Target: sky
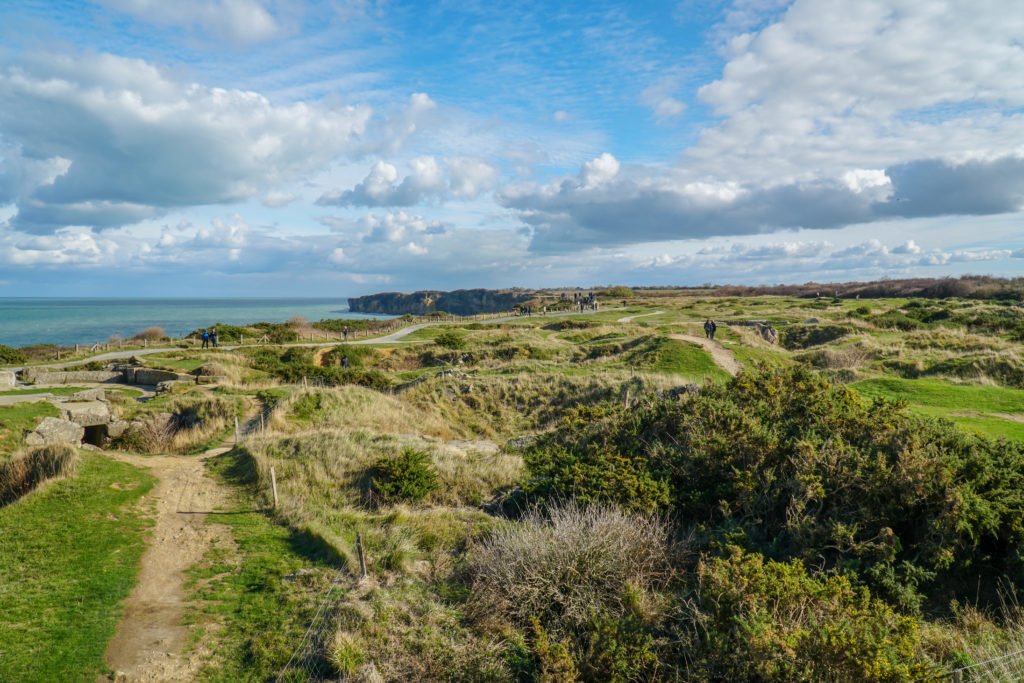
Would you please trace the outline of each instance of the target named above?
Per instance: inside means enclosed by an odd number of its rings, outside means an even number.
[[[4,0],[0,5],[0,296],[340,296],[431,288],[825,282],[959,274],[1024,275],[1024,3],[1001,0],[687,0],[518,2],[351,0]]]

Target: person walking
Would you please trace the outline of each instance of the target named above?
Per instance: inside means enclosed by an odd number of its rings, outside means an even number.
[[[349,334],[349,330],[348,325],[344,326],[342,331],[343,337],[343,342],[347,342]]]
[[[218,337],[216,327],[210,329],[209,338],[210,336],[210,345],[214,348],[218,348]]]
[[[717,330],[717,325],[713,320],[709,320],[710,324],[710,339],[713,341],[715,337],[715,334]]]
[[[210,339],[209,330],[203,329],[202,336],[201,334],[202,344],[201,348],[208,348]]]

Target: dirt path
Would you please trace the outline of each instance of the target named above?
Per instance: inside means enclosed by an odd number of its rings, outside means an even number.
[[[698,345],[705,349],[711,356],[714,362],[731,375],[735,376],[741,369],[741,365],[736,361],[732,352],[725,348],[718,342],[705,338],[693,335],[675,334],[669,338],[690,342]]]
[[[628,323],[638,318],[652,316],[661,315],[666,312],[659,310],[653,312],[640,314],[629,316],[624,317],[617,320],[618,323]]]
[[[185,589],[186,571],[200,560],[211,546],[234,544],[230,532],[222,525],[207,523],[207,515],[228,503],[228,492],[205,473],[205,459],[229,450],[234,442],[233,434],[230,439],[201,456],[142,456],[110,452],[109,456],[149,470],[159,481],[150,495],[156,502],[156,524],[150,544],[143,556],[141,570],[137,584],[125,602],[125,614],[106,652],[105,661],[116,673],[113,680],[126,683],[165,683],[193,680],[206,653],[201,644],[198,652],[187,653],[190,631],[184,622],[188,602]],[[258,423],[257,405],[249,405],[244,431],[252,430]]]

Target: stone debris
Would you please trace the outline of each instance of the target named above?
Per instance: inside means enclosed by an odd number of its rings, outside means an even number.
[[[26,436],[25,443],[30,446],[37,446],[63,444],[71,445],[76,447],[80,445],[85,433],[84,427],[72,421],[51,417],[45,417],[34,431]]]

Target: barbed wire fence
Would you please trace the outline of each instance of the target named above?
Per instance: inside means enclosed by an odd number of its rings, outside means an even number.
[[[949,679],[954,683],[1015,683],[1024,680],[1024,650],[1019,650],[953,670],[949,675]]]

